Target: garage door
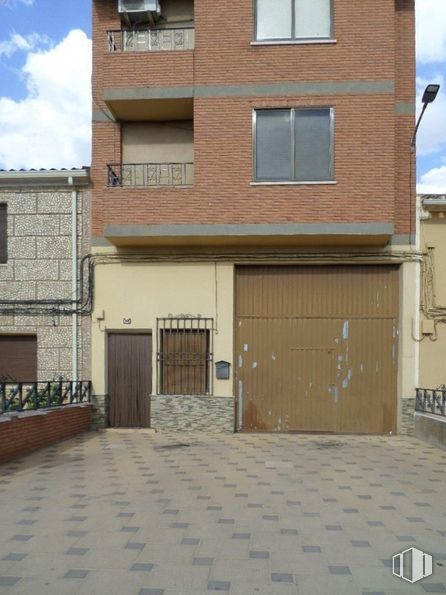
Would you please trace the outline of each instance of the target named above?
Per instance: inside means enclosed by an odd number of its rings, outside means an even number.
[[[37,337],[34,335],[0,335],[0,380],[7,381],[17,381],[28,382],[37,380]]]
[[[302,267],[271,266],[267,267],[239,267],[236,274],[236,387],[242,415],[242,429],[250,431],[318,431],[354,433],[384,433],[395,431],[396,419],[398,344],[398,267],[370,266],[334,266]]]

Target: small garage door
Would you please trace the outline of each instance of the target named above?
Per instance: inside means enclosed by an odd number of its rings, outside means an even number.
[[[240,399],[244,431],[320,431],[354,433],[385,433],[396,430],[398,318],[398,269],[390,266],[339,266],[292,267],[241,267],[237,269],[236,288],[236,389]]]
[[[37,380],[37,337],[34,335],[0,335],[0,381],[33,382]]]

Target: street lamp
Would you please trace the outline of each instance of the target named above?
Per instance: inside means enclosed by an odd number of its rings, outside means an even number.
[[[440,88],[440,85],[436,84],[429,84],[425,89],[422,99],[423,107],[420,115],[416,124],[411,143],[412,150],[416,145],[416,138],[418,129],[425,111],[427,107],[430,103],[433,103],[436,98]]]

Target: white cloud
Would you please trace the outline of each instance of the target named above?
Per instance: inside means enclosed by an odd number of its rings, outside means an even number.
[[[417,185],[417,192],[424,194],[446,194],[446,166],[440,166],[442,167],[435,168],[429,171],[421,177],[421,183]]]
[[[422,106],[421,99],[423,91],[428,83],[439,83],[441,87],[440,91],[434,103],[428,105],[427,109],[423,117],[417,136],[417,154],[420,156],[434,153],[446,148],[446,95],[443,76],[437,75],[428,80],[424,80],[420,78],[417,79],[417,103],[418,115]]]
[[[51,42],[48,37],[37,33],[30,34],[25,37],[17,33],[11,33],[9,40],[0,41],[0,58],[4,57],[9,58],[17,51],[31,51],[42,45],[47,45]]]
[[[3,6],[9,8],[14,8],[18,5],[22,4],[26,6],[30,6],[34,4],[34,0],[0,0],[0,7]]]
[[[0,97],[0,166],[6,169],[79,167],[90,164],[91,126],[91,94],[90,90],[91,68],[91,42],[83,31],[73,29],[63,41],[53,48],[46,51],[29,52],[22,72],[28,92],[26,99],[16,101],[6,97]]]
[[[417,58],[419,63],[428,63],[446,61],[446,0],[416,0],[417,38]]]

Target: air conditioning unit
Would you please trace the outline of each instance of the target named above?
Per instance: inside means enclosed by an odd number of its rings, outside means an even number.
[[[149,12],[157,14],[160,14],[161,10],[159,0],[119,0],[118,9],[119,13],[145,13]]]

